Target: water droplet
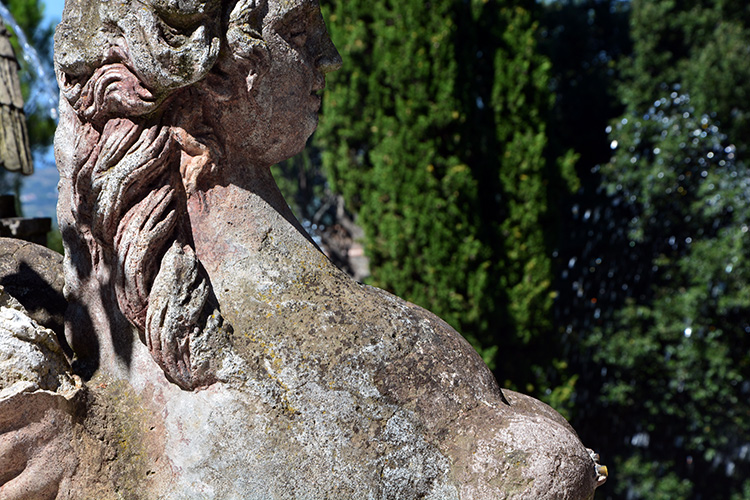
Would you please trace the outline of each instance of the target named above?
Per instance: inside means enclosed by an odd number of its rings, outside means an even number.
[[[633,446],[647,448],[650,443],[650,437],[648,433],[644,432],[641,432],[634,435],[631,439],[631,443]]]
[[[731,476],[733,475],[735,470],[735,466],[734,462],[730,461],[726,464],[725,471],[725,473],[727,477]]]
[[[692,334],[692,328],[688,327],[684,329],[684,335],[686,338],[690,338]]]
[[[613,150],[617,148],[618,146],[618,142],[617,140],[613,140],[612,142],[611,140],[610,148]]]

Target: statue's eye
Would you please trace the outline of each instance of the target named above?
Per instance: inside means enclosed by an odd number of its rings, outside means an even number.
[[[284,27],[279,30],[287,42],[297,47],[302,47],[307,41],[310,24],[309,13],[304,9],[297,9],[288,14],[282,22]]]
[[[305,44],[307,38],[307,34],[306,31],[302,30],[303,31],[293,31],[290,35],[290,40],[297,45],[300,46]]]

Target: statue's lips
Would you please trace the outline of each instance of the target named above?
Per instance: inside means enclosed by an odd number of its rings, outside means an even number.
[[[311,94],[321,97],[326,86],[325,76],[319,75],[313,79],[311,87]]]
[[[313,90],[310,95],[311,95],[312,101],[315,103],[316,109],[319,109],[321,105],[322,101],[323,88],[318,90]]]

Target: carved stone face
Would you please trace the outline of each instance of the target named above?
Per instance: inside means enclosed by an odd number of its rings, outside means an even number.
[[[252,132],[247,135],[254,159],[267,164],[277,163],[301,151],[317,125],[322,92],[325,86],[325,74],[340,68],[341,58],[329,37],[321,14],[318,0],[269,0],[267,11],[263,19],[261,35],[266,46],[267,61],[256,62],[256,67],[251,68],[246,80],[251,108],[249,117],[252,122]],[[235,119],[241,113],[233,112]]]

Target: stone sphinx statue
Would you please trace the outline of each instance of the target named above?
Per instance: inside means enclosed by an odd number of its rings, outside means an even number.
[[[61,90],[61,119],[54,144],[61,177],[58,216],[65,247],[65,350],[73,353],[72,370],[86,381],[67,432],[80,463],[53,476],[48,498],[219,499],[460,499],[535,498],[588,499],[605,479],[593,453],[585,448],[567,422],[549,407],[529,397],[501,389],[472,347],[451,327],[427,311],[376,288],[359,284],[333,266],[295,220],[271,176],[270,166],[301,151],[316,125],[326,73],[338,69],[342,60],[328,37],[317,0],[117,0],[68,0],[55,37],[56,71]]]

